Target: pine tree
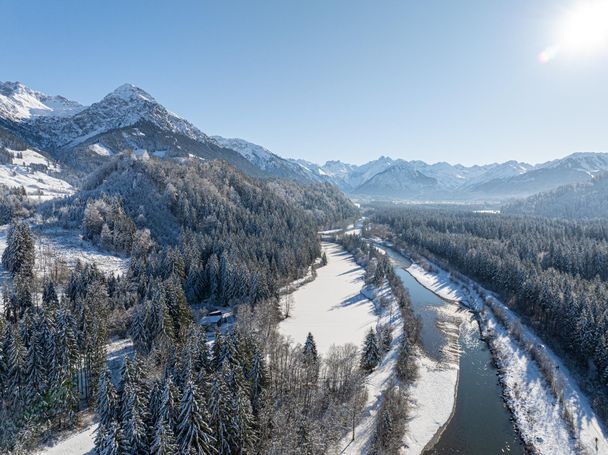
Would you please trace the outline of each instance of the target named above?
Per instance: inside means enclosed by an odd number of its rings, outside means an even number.
[[[241,368],[237,366],[229,369],[226,372],[228,379],[228,387],[231,392],[231,399],[232,417],[231,426],[233,454],[236,449],[242,453],[249,453],[252,451],[256,438],[254,427],[254,418],[247,388],[245,386]]]
[[[216,441],[217,452],[221,455],[228,455],[232,453],[232,443],[231,426],[233,417],[230,402],[230,393],[226,381],[226,376],[223,371],[218,371],[213,377],[210,390],[209,399],[210,422]]]
[[[130,360],[125,360],[121,385],[120,398],[122,406],[120,414],[120,427],[122,436],[121,445],[121,452],[137,455],[142,455],[148,452],[148,445],[146,428],[145,423],[145,406],[143,395],[138,387],[137,376],[135,372],[135,368]]]
[[[47,371],[45,367],[45,360],[43,354],[43,346],[41,338],[42,334],[36,326],[31,336],[29,346],[26,351],[25,366],[25,389],[26,399],[29,404],[32,404],[39,400],[45,393],[47,381]]]
[[[4,350],[7,365],[6,378],[6,384],[7,396],[14,405],[20,405],[24,393],[25,379],[25,360],[26,352],[22,342],[21,336],[16,327],[8,327],[4,342],[5,343]]]
[[[204,455],[211,454],[216,452],[214,448],[215,441],[208,423],[209,419],[204,406],[199,396],[197,388],[190,379],[185,385],[180,404],[180,412],[177,424],[178,432],[177,439],[181,454]]]
[[[33,270],[35,257],[34,242],[29,226],[21,222],[17,222],[10,227],[7,237],[7,246],[2,255],[2,265],[14,276],[20,273],[24,278],[31,278],[33,275]]]
[[[131,452],[124,452],[121,450],[122,442],[122,436],[119,425],[115,422],[111,422],[108,426],[100,426],[96,443],[96,451],[97,455],[120,455]]]
[[[261,352],[256,352],[253,357],[251,367],[248,372],[247,378],[249,381],[250,399],[254,416],[258,416],[263,406],[263,395],[265,390],[269,383],[269,379],[264,357]]]
[[[154,433],[153,434],[151,450],[150,454],[157,455],[177,455],[179,452],[175,437],[172,429],[164,419],[158,420],[153,429]]]
[[[371,328],[366,337],[363,347],[360,365],[363,370],[369,373],[369,372],[373,371],[378,364],[381,358],[377,340],[374,330]]]

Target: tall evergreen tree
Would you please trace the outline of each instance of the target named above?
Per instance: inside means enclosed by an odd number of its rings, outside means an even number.
[[[377,339],[374,330],[371,328],[367,335],[363,345],[360,365],[363,370],[369,373],[375,369],[379,362],[381,357]]]
[[[177,424],[178,432],[177,439],[181,454],[206,455],[216,453],[214,446],[215,441],[208,423],[209,417],[205,410],[205,406],[200,397],[196,385],[189,379],[185,385],[180,404],[180,411]]]

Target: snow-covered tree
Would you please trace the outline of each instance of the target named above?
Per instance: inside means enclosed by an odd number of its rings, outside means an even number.
[[[177,440],[181,454],[204,455],[215,453],[214,445],[215,441],[212,431],[209,425],[209,417],[206,411],[206,407],[199,395],[196,385],[189,379],[185,385],[180,403],[177,425],[178,433]]]
[[[373,329],[370,329],[365,339],[364,344],[362,350],[360,366],[364,371],[369,372],[373,371],[378,364],[381,358],[380,351],[377,340],[376,335]]]

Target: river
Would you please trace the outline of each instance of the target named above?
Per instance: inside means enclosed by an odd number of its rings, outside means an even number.
[[[510,414],[503,401],[501,387],[498,382],[497,372],[492,363],[491,355],[485,342],[480,339],[479,328],[472,314],[460,308],[462,323],[458,342],[460,347],[459,378],[453,415],[432,447],[426,450],[424,454],[451,454],[484,455],[509,453],[514,454],[525,454],[524,449],[512,423]],[[389,254],[396,272],[409,292],[414,310],[423,323],[422,334],[422,348],[428,356],[441,361],[448,338],[442,327],[442,315],[441,308],[453,304],[442,299],[421,285],[405,270],[409,265],[407,259],[397,252],[383,245],[382,247]]]

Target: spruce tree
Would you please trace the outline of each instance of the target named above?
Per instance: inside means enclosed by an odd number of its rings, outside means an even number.
[[[305,362],[309,364],[318,362],[318,357],[316,345],[314,338],[311,332],[309,332],[306,339],[304,346],[303,353],[305,360]]]
[[[215,453],[215,439],[212,434],[212,431],[209,425],[209,417],[205,409],[205,405],[200,398],[196,385],[189,379],[185,385],[180,403],[180,411],[177,424],[178,431],[177,440],[181,454],[204,455]]]
[[[117,395],[112,382],[111,374],[108,368],[105,368],[100,376],[99,384],[97,392],[96,414],[100,423],[100,426],[109,427],[110,423],[116,421],[117,413]]]
[[[42,302],[47,306],[56,306],[59,302],[54,283],[52,280],[48,280],[44,286],[42,297]]]
[[[363,346],[360,365],[363,370],[369,373],[377,366],[379,362],[381,357],[377,339],[374,330],[371,328],[367,335]]]

